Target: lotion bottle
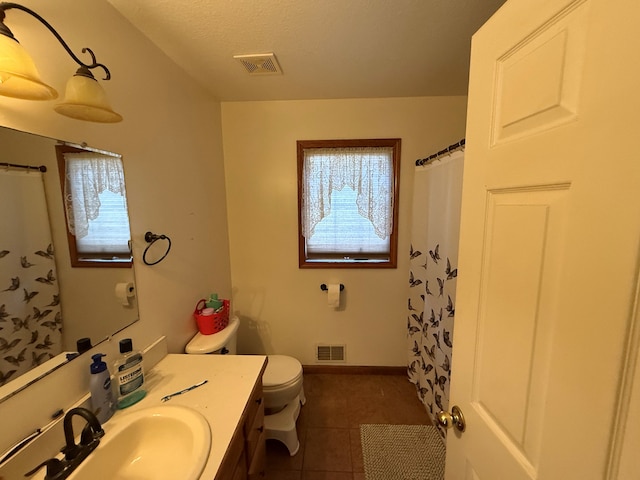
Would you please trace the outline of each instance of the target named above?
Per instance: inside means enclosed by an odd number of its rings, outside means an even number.
[[[118,398],[117,408],[122,409],[126,408],[138,402],[146,395],[146,391],[142,388],[144,384],[144,378],[143,357],[141,352],[133,350],[132,339],[128,338],[120,341],[119,346],[121,357],[115,362],[117,384]]]
[[[93,362],[90,366],[90,370],[91,374],[90,381],[91,401],[92,409],[100,423],[106,422],[113,414],[116,408],[112,387],[110,374],[107,368],[106,363],[102,361],[102,357],[106,355],[98,353],[92,356]]]

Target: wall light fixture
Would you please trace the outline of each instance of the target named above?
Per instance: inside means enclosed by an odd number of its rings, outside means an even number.
[[[92,73],[92,69],[99,67],[105,71],[104,80],[109,80],[111,75],[107,67],[102,63],[98,63],[92,50],[84,47],[81,52],[90,54],[92,63],[86,64],[77,57],[55,29],[42,17],[31,9],[15,3],[0,2],[0,95],[29,100],[51,100],[58,97],[57,91],[42,81],[31,57],[16,39],[11,31],[4,23],[5,11],[12,9],[24,11],[38,20],[52,33],[79,67],[76,72],[67,83],[64,101],[54,106],[55,111],[65,116],[81,120],[105,123],[114,123],[122,121],[122,116],[111,108],[105,92]]]

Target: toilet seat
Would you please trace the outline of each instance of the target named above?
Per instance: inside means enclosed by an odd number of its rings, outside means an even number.
[[[268,355],[268,363],[262,378],[263,380],[263,390],[267,390],[275,388],[281,388],[289,386],[297,382],[302,376],[303,371],[301,363],[295,358],[283,355]]]
[[[302,375],[298,375],[297,377],[285,383],[276,385],[268,386],[264,386],[264,383],[263,386],[263,391],[265,392],[269,392],[288,388],[300,382]]]

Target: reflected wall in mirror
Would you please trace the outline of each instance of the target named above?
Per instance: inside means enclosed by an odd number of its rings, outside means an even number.
[[[0,401],[66,362],[68,353],[76,352],[78,339],[89,337],[93,346],[139,319],[136,293],[123,299],[121,286],[135,283],[133,268],[74,268],[71,261],[61,181],[56,154],[57,140],[0,127],[0,163],[39,166],[46,166],[46,173],[11,167],[1,167],[3,197],[9,196],[0,206],[7,213],[0,215],[2,222],[0,240],[0,339]],[[29,177],[28,188],[33,190],[25,190],[21,181]],[[11,226],[14,221],[22,222],[20,226]],[[40,233],[34,234],[37,225]],[[10,184],[12,191],[7,193]]]

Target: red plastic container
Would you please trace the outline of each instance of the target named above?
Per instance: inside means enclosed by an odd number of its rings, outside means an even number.
[[[198,302],[194,311],[193,315],[196,321],[200,333],[204,335],[210,335],[221,331],[226,328],[229,322],[229,300],[223,300],[223,304],[222,311],[208,315],[201,314],[206,306],[206,300],[201,298]]]

